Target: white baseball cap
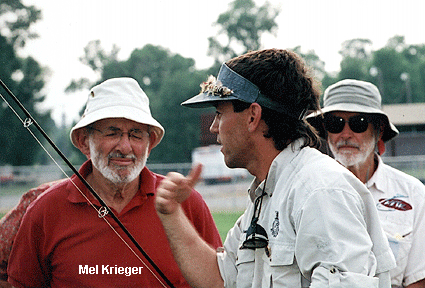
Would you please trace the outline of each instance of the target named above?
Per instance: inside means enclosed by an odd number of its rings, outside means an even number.
[[[147,96],[141,88],[135,79],[123,77],[124,78],[115,78],[107,80],[92,88],[89,94],[85,110],[79,122],[71,129],[70,136],[72,142],[76,147],[75,131],[97,121],[108,118],[123,118],[151,126],[157,137],[155,141],[152,145],[152,148],[159,144],[163,137],[165,132],[161,124],[152,117],[149,106],[149,100]]]

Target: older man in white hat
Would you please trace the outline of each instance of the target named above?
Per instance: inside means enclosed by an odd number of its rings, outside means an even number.
[[[330,86],[324,93],[324,108],[320,111],[314,112],[306,118],[318,130],[320,135],[325,138],[335,159],[356,175],[369,189],[375,199],[380,219],[397,262],[397,267],[391,271],[392,287],[425,287],[425,251],[424,247],[425,239],[425,187],[420,181],[383,163],[381,156],[385,150],[385,142],[398,135],[398,130],[389,120],[388,116],[381,110],[381,95],[375,85],[362,81],[347,79]]]
[[[101,214],[100,204],[78,178],[74,174],[71,178],[56,185],[41,195],[30,207],[24,217],[13,247],[8,269],[9,281],[15,287],[163,287],[167,281],[158,276],[147,260],[112,219],[110,214]],[[145,166],[149,154],[154,147],[159,144],[164,134],[164,129],[151,115],[148,98],[134,79],[128,78],[118,78],[108,80],[94,87],[90,92],[85,112],[81,119],[72,129],[70,134],[72,143],[88,158],[79,171],[117,217],[160,270],[167,280],[177,287],[189,287],[173,258],[167,239],[155,210],[154,201],[157,186],[162,181],[163,176],[150,172]],[[185,202],[185,212],[191,220],[198,233],[214,248],[221,246],[221,240],[209,210],[199,193],[194,191],[191,198]]]

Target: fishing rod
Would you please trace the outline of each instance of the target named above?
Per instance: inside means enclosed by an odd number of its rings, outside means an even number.
[[[36,121],[19,100],[5,84],[0,78],[0,84],[7,93],[14,101],[18,105],[21,110],[26,116],[28,118],[24,121],[24,125],[27,129],[32,123],[48,142],[50,145],[62,159],[67,165],[89,190],[94,197],[98,200],[102,207],[98,212],[100,217],[102,218],[108,214],[110,214],[113,219],[124,232],[131,241],[150,264],[160,276],[167,284],[169,287],[174,288],[174,286],[168,278],[164,274],[149,256],[143,249],[132,235],[102,199],[94,190],[91,186],[77,170],[55,144]]]

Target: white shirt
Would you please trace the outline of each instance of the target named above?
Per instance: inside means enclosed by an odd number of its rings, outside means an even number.
[[[226,287],[345,287],[355,288],[380,287],[390,287],[389,270],[395,267],[395,262],[387,241],[380,224],[373,198],[365,186],[351,173],[329,157],[312,148],[307,147],[300,150],[300,144],[297,140],[293,149],[289,146],[276,157],[271,166],[266,181],[266,195],[264,196],[258,224],[265,228],[269,241],[268,256],[265,248],[253,250],[239,248],[246,238],[246,230],[250,225],[255,203],[250,203],[244,213],[229,232],[224,245],[224,251],[217,253],[218,264]],[[251,200],[261,194],[265,181],[258,186],[251,185],[250,194]]]
[[[378,157],[379,160],[377,169],[371,178],[366,184],[371,192],[377,206],[379,218],[397,262],[397,267],[390,271],[391,277],[391,282],[394,287],[404,287],[425,278],[425,186],[417,179],[391,167],[383,163],[382,159]]]

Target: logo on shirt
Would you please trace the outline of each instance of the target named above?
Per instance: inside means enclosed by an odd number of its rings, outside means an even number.
[[[412,206],[408,203],[398,198],[405,197],[407,196],[396,195],[394,197],[386,199],[383,198],[378,200],[377,209],[381,211],[392,211],[396,210],[401,211],[405,211],[412,210]]]
[[[279,213],[278,211],[275,211],[276,216],[275,217],[274,221],[273,221],[271,230],[272,234],[273,237],[277,237],[279,230]]]

